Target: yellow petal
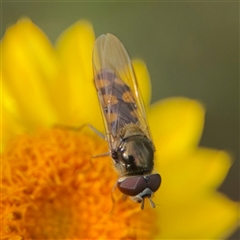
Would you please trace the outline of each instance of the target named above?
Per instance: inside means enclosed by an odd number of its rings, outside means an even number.
[[[189,154],[185,154],[176,158],[167,158],[157,159],[156,164],[156,168],[160,173],[162,177],[163,181],[162,185],[160,189],[156,194],[156,201],[163,205],[172,203],[173,205],[177,198],[178,203],[184,204],[186,202],[201,198],[210,194],[220,185],[226,176],[229,169],[231,165],[231,161],[229,156],[226,152],[208,149],[204,149],[200,148],[196,152]]]
[[[139,87],[139,89],[143,99],[143,101],[146,107],[148,107],[149,104],[151,99],[151,87],[150,78],[146,65],[142,60],[138,59],[135,59],[132,61],[133,65]]]
[[[0,132],[1,136],[1,148],[0,153],[2,153],[6,146],[8,142],[14,138],[16,134],[20,134],[24,132],[27,129],[24,129],[22,123],[21,125],[21,120],[19,123],[19,119],[14,118],[12,114],[4,107],[6,106],[2,106],[2,116],[3,116],[0,122],[1,126]]]
[[[38,125],[49,125],[56,121],[56,117],[48,99],[46,90],[48,85],[57,74],[58,67],[57,67],[55,55],[50,43],[44,34],[28,19],[22,19],[7,30],[2,41],[2,68],[3,86],[8,92],[8,98],[15,103],[21,118],[25,125],[29,129],[33,129]],[[5,108],[9,108],[7,104]]]
[[[65,124],[70,124],[77,125],[85,123],[89,123],[101,130],[103,129],[102,121],[97,99],[97,94],[93,82],[92,59],[92,52],[94,41],[95,41],[94,34],[91,24],[85,21],[79,21],[66,30],[59,38],[57,44],[57,49],[62,67],[64,70],[62,78],[60,80],[58,88],[58,95],[64,95],[65,101],[60,98],[57,105],[59,109],[62,109],[62,118]]]
[[[175,98],[171,98],[160,101],[152,106],[149,111],[149,118],[150,128],[153,135],[154,144],[158,146],[157,150],[157,154],[162,157],[166,155],[169,156],[177,156],[182,153],[190,150],[196,147],[199,141],[203,129],[204,121],[204,111],[203,107],[199,102],[185,98]]]
[[[160,235],[155,238],[158,239],[223,239],[233,231],[237,227],[239,206],[237,203],[232,202],[220,194],[215,194],[204,199],[199,199],[196,201],[190,201],[183,204],[176,204],[177,200],[175,200],[175,204],[167,204],[160,206],[159,215],[160,219],[158,224],[161,226],[161,230]]]

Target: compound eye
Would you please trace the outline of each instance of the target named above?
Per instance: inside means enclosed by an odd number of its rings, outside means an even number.
[[[160,175],[156,173],[157,174],[152,174],[148,176],[148,188],[149,188],[153,191],[151,192],[156,192],[160,186],[161,182],[161,177]]]
[[[125,179],[122,181],[118,181],[117,185],[118,185],[119,190],[126,195],[131,196],[135,196],[142,192],[146,187],[147,189],[147,183],[144,177],[142,176],[136,176],[134,177],[129,177]]]

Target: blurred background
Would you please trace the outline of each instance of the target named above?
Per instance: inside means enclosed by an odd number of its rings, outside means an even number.
[[[93,24],[96,36],[109,32],[114,34],[121,39],[132,58],[140,56],[146,63],[152,80],[152,102],[171,96],[184,96],[200,100],[207,108],[205,127],[200,145],[229,151],[233,155],[234,162],[225,181],[219,189],[233,200],[239,200],[239,86],[239,2],[233,2],[129,2],[60,2],[50,1],[10,2],[2,2],[1,19],[1,39],[7,27],[15,23],[20,17],[27,16],[44,31],[53,43],[63,31],[76,21],[82,19],[87,19]],[[229,239],[239,239],[239,231],[233,234]]]

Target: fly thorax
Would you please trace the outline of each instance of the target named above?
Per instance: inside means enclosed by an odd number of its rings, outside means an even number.
[[[118,155],[120,160],[119,164],[121,165],[121,168],[126,176],[129,175],[133,175],[144,174],[152,172],[153,167],[154,149],[152,142],[145,136],[143,135],[136,135],[123,139],[118,149]]]
[[[139,123],[129,123],[131,124],[127,124],[123,129],[122,127],[120,134],[122,137],[122,138],[126,139],[130,137],[133,137],[137,135],[143,135],[141,136],[145,137],[145,135],[141,128]]]

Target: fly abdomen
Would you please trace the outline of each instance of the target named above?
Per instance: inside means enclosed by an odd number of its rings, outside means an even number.
[[[113,72],[105,70],[101,70],[97,75],[97,79],[95,80],[95,84],[102,97],[102,100],[104,108],[104,113],[110,126],[113,131],[113,134],[116,134],[116,130],[115,132],[114,129],[120,129],[128,124],[133,123],[138,123],[137,112],[137,107],[132,93],[130,88],[118,78],[118,76]]]

